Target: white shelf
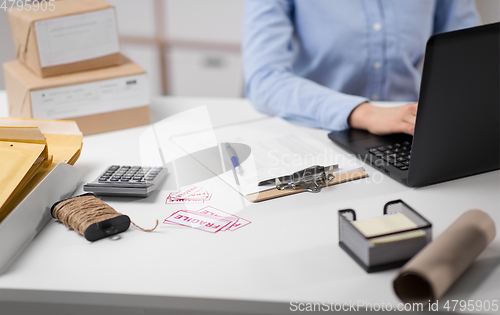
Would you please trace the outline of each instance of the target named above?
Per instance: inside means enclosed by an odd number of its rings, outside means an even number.
[[[170,94],[174,96],[192,96],[215,97],[241,97],[243,89],[243,77],[241,56],[238,54],[204,50],[178,49],[174,48],[169,51],[168,57],[170,86]]]
[[[167,37],[172,39],[224,43],[241,43],[244,0],[167,0],[164,5],[164,14],[166,26]]]

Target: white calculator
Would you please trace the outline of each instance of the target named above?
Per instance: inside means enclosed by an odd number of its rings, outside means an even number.
[[[105,170],[97,179],[92,182],[88,183],[83,186],[84,191],[92,192],[97,195],[123,196],[136,197],[147,197],[156,189],[167,173],[167,169],[163,167],[127,166],[112,165]]]

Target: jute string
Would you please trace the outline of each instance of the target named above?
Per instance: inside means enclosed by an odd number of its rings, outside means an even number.
[[[84,195],[65,200],[57,204],[52,211],[52,215],[67,227],[76,231],[83,236],[86,230],[90,225],[119,216],[124,214],[119,213],[113,208],[106,203],[92,195]],[[152,229],[144,229],[131,221],[132,224],[143,231],[148,232],[154,231],[158,225],[158,220],[156,220],[156,226]]]

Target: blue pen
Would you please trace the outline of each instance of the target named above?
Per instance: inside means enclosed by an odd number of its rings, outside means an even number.
[[[229,144],[230,143],[226,143],[226,149],[229,155],[234,168],[237,173],[237,174],[241,175],[243,174],[243,170],[240,164],[239,165],[239,161],[235,151]]]

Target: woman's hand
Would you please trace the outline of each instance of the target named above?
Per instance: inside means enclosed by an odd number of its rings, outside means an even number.
[[[361,104],[352,111],[348,119],[348,122],[351,127],[358,129],[363,129],[377,135],[383,135],[397,133],[405,133],[413,136],[415,125],[418,103],[395,107],[378,107],[366,102]]]

